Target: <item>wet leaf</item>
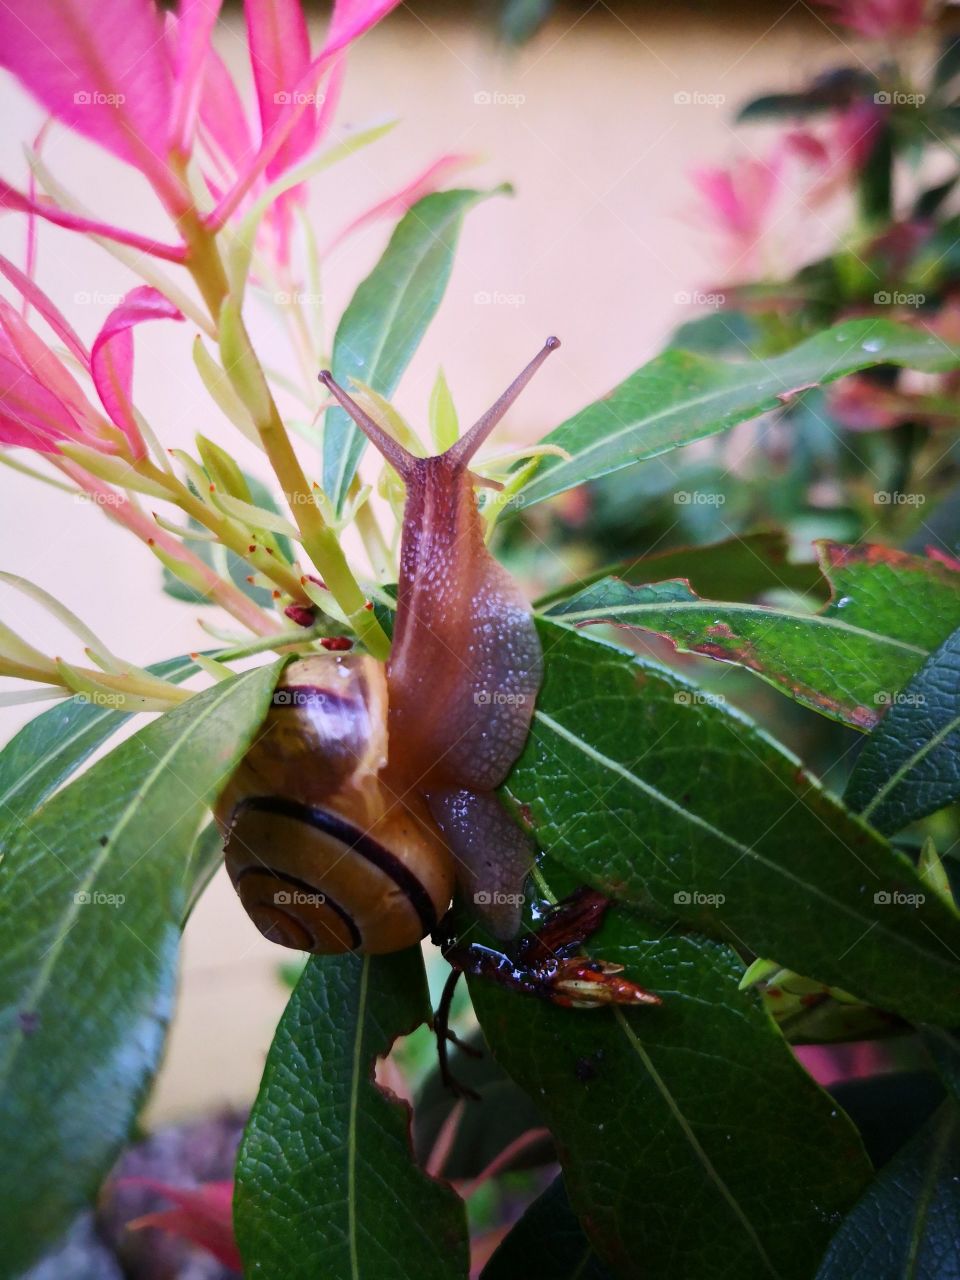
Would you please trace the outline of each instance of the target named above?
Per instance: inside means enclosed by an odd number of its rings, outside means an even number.
[[[825,792],[797,761],[720,700],[620,651],[540,622],[547,667],[528,743],[506,784],[507,793],[541,846],[582,879],[615,899],[727,939],[741,948],[911,1020],[950,1025],[956,1021],[960,988],[960,922],[919,877],[911,862]]]
[[[845,798],[848,805],[881,831],[892,833],[960,798],[960,630],[953,632],[903,689],[894,695],[883,719],[864,744],[848,783]]]
[[[867,319],[846,322],[817,334],[782,354],[733,362],[671,348],[634,372],[604,397],[585,408],[549,433],[542,442],[560,446],[572,455],[569,460],[548,457],[522,491],[526,507],[614,471],[718,433],[780,405],[779,396],[794,387],[825,384],[854,371],[882,363],[926,370],[950,369],[960,364],[960,353],[946,349],[940,339],[891,322]]]
[[[89,1202],[130,1131],[161,1053],[172,1004],[180,930],[191,891],[192,851],[204,808],[211,803],[261,723],[280,667],[274,663],[213,687],[147,725],[56,795],[10,834],[3,861],[5,910],[0,923],[0,1121],[7,1148],[18,1153],[0,1172],[0,1228],[5,1265],[15,1274],[66,1229],[75,1213]]]
[[[483,979],[471,980],[471,993],[487,1040],[502,1065],[537,1100],[556,1139],[570,1203],[596,1251],[618,1277],[652,1280],[750,1280],[775,1276],[807,1280],[826,1246],[832,1225],[862,1190],[871,1171],[852,1123],[801,1069],[754,994],[737,989],[743,966],[725,944],[644,921],[624,909],[612,909],[589,945],[590,956],[626,966],[626,976],[661,995],[663,1005],[628,1012],[568,1010],[501,990]]]
[[[350,379],[354,377],[389,398],[417,348],[440,303],[449,278],[463,216],[473,206],[506,187],[489,192],[461,189],[433,193],[418,201],[398,223],[387,248],[369,276],[360,284],[340,321],[334,341],[331,369],[336,379],[349,390]],[[323,450],[323,487],[338,511],[342,507],[367,441],[339,405],[326,411]]]
[[[416,948],[384,957],[337,956],[311,957],[281,1020],[239,1154],[234,1209],[236,1232],[248,1279],[351,1280],[368,1276],[385,1280],[463,1280],[468,1270],[465,1206],[450,1188],[431,1179],[413,1164],[405,1109],[373,1084],[374,1058],[387,1053],[396,1036],[412,1031],[431,1015],[421,952]]]
[[[880,546],[845,546],[827,541],[819,544],[820,566],[831,588],[831,601],[818,612],[700,599],[685,580],[675,580],[635,587],[610,577],[551,607],[548,615],[578,628],[602,621],[650,630],[669,638],[680,652],[696,653],[748,667],[793,699],[825,715],[861,729],[872,728],[929,656],[960,623],[960,574],[936,561]]]

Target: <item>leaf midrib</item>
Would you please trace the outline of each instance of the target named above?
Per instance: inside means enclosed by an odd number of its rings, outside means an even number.
[[[386,319],[380,327],[376,346],[367,358],[368,381],[372,387],[391,328],[403,302],[408,295],[414,278],[429,254],[435,250],[437,242],[441,242],[442,247],[450,249],[441,240],[439,232],[430,230],[430,241],[423,241],[422,250],[413,260],[408,258],[409,268],[401,274],[403,283],[385,310]],[[347,468],[349,449],[342,449],[334,493],[335,501],[342,488]],[[453,211],[449,211],[436,226],[441,229],[446,228],[450,223],[462,218],[467,207],[466,203]]]
[[[716,1187],[745,1231],[751,1243],[767,1271],[773,1276],[779,1278],[780,1274],[774,1265],[748,1216],[710,1159],[649,1055],[625,1017],[621,1008],[614,1006],[614,1014],[628,1043],[640,1060],[710,1180]]]
[[[926,962],[934,962],[952,976],[956,973],[955,967],[942,955],[927,950],[909,936],[859,913],[856,909],[833,897],[818,886],[810,883],[770,859],[755,848],[742,843],[662,792],[618,762],[589,745],[543,711],[536,710],[533,717],[606,769],[618,774],[658,803],[732,848],[743,856],[750,857],[813,897],[818,898],[834,909],[890,938],[893,943],[913,950]]]
[[[877,807],[917,764],[940,745],[952,734],[960,728],[960,713],[952,718],[947,724],[935,733],[903,762],[886,781],[861,811],[860,816],[867,821]]]
[[[553,621],[568,622],[595,620],[599,622],[616,621],[628,614],[651,612],[670,613],[686,610],[697,610],[711,614],[743,613],[760,620],[774,621],[784,619],[808,625],[824,626],[859,636],[926,657],[930,655],[930,650],[884,634],[856,626],[831,615],[805,613],[797,610],[769,609],[744,603],[697,600],[693,601],[669,601],[640,603],[589,610],[579,610],[546,615]]]
[[[951,1113],[937,1136],[934,1147],[930,1155],[930,1162],[925,1174],[911,1223],[907,1254],[905,1261],[903,1280],[912,1280],[916,1277],[923,1229],[929,1214],[938,1173],[947,1151],[957,1123],[957,1115],[955,1110],[951,1108]]]
[[[25,994],[24,1007],[35,1010],[43,997],[52,970],[68,935],[76,923],[81,905],[76,899],[76,893],[89,892],[106,860],[114,854],[116,842],[136,812],[143,807],[146,798],[161,772],[165,771],[170,760],[179,750],[186,739],[196,733],[200,725],[231,696],[236,692],[240,682],[231,681],[222,694],[208,705],[200,715],[187,720],[185,728],[151,770],[140,787],[135,791],[111,828],[107,838],[80,881],[81,888],[74,893],[74,899],[63,916],[61,932],[44,956],[33,983]],[[26,1034],[12,1035],[10,1047],[5,1059],[0,1061],[0,1093],[6,1087],[20,1051],[26,1042]]]
[[[14,781],[0,797],[0,808],[7,808],[12,799],[23,792],[33,777],[48,765],[53,765],[81,739],[102,724],[104,717],[119,714],[115,709],[104,709],[95,717],[78,726],[70,737],[58,740],[52,752],[40,756],[31,766]]]
[[[550,480],[565,469],[575,473],[580,463],[595,456],[600,456],[624,436],[641,431],[665,418],[681,415],[759,380],[755,372],[753,377],[735,378],[701,395],[682,400],[675,400],[662,409],[635,420],[577,452],[568,460],[561,460],[533,480],[521,493],[527,494],[536,493],[539,483],[546,493],[530,500],[535,502],[559,492],[550,486]],[[587,407],[548,434],[544,442],[554,442],[567,427],[598,407],[609,407],[609,401],[630,379],[647,370],[657,361],[655,360],[624,380],[607,398]],[[785,378],[777,365],[778,356],[763,361],[767,376],[770,381],[770,390],[762,394],[758,392],[759,399],[753,403],[761,406],[767,399],[776,399],[775,385],[794,381],[793,377]],[[836,366],[864,339],[860,337],[851,343],[848,339],[847,348],[839,354],[826,374],[816,380],[818,385],[843,375],[844,369],[836,373]],[[712,371],[717,373],[730,372],[747,374],[756,362],[732,368],[719,361],[701,357],[702,366],[712,366]],[[657,454],[645,454],[639,450],[623,466]],[[777,384],[770,378],[770,369],[776,366],[780,376]],[[711,423],[703,423],[703,434],[711,434]],[[698,437],[694,436],[684,440],[683,444],[693,443]],[[868,367],[873,361],[865,360],[857,367]],[[668,444],[657,453],[668,452],[673,446]],[[796,373],[802,378],[804,366],[799,365]],[[786,357],[795,354],[796,349],[782,354]]]

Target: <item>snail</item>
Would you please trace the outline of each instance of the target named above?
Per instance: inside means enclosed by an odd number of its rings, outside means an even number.
[[[468,469],[476,452],[559,341],[552,336],[491,408],[443,455],[415,457],[381,427],[324,370],[319,378],[406,485],[393,648],[385,665],[363,655],[324,653],[297,660],[286,668],[261,733],[236,770],[216,806],[215,817],[224,838],[227,870],[246,910],[263,935],[283,945],[315,953],[387,953],[413,944],[434,931],[451,900],[455,881],[495,938],[510,939],[519,929],[522,886],[535,854],[529,839],[502,808],[495,793],[524,747],[542,674],[542,653],[529,604],[511,576],[487,551],[474,486],[483,482]]]

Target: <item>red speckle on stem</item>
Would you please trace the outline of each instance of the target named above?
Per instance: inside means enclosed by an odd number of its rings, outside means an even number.
[[[353,641],[347,637],[343,636],[337,637],[324,637],[320,639],[321,646],[326,650],[335,652],[348,650],[353,647]]]
[[[312,626],[315,619],[315,609],[295,603],[288,606],[284,609],[285,616],[298,625],[305,628]]]

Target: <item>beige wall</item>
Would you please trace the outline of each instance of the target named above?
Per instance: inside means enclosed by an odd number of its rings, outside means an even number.
[[[392,137],[323,178],[317,185],[313,209],[321,242],[358,211],[399,186],[443,151],[470,151],[484,159],[467,181],[516,183],[516,198],[493,201],[470,214],[443,309],[404,381],[396,402],[415,421],[422,421],[436,365],[442,361],[464,417],[481,411],[550,331],[561,335],[565,347],[512,413],[508,433],[531,440],[654,354],[669,328],[691,315],[676,293],[713,282],[720,267],[715,246],[698,222],[686,171],[695,164],[723,162],[736,152],[730,109],[742,96],[772,85],[800,82],[808,72],[844,55],[826,29],[796,7],[778,22],[776,6],[739,21],[727,5],[716,7],[716,18],[665,5],[633,13],[629,26],[598,5],[581,18],[567,13],[518,54],[496,50],[486,32],[405,9],[363,41],[353,58],[340,120],[353,125],[392,114],[402,121]],[[159,570],[146,553],[93,508],[0,470],[0,565],[51,589],[102,633],[114,650],[142,663],[199,646],[194,610],[158,595]],[[219,1100],[240,1101],[252,1095],[284,996],[273,972],[280,954],[254,934],[225,883],[217,881],[187,930],[182,997],[171,1048],[151,1109],[155,1117],[179,1114]],[[233,440],[230,428],[212,416],[189,362],[190,326],[152,325],[137,333],[137,400],[166,444],[188,446],[197,429]],[[39,278],[87,339],[110,309],[109,295],[129,287],[128,277],[100,249],[62,231],[43,229]],[[58,177],[106,218],[168,235],[145,190],[92,148],[55,131],[44,154]],[[336,316],[385,242],[381,224],[335,253],[325,276],[329,315]],[[20,140],[32,136],[42,117],[5,78],[0,85],[0,173],[21,181]],[[4,592],[0,613],[46,650],[79,657],[76,645],[13,593]],[[292,367],[281,331],[262,314],[261,340],[276,364]],[[20,260],[23,225],[10,215],[0,221],[0,249]],[[243,57],[234,16],[219,42],[233,64]],[[0,710],[0,739],[5,739],[33,709]],[[725,96],[724,106],[674,104],[676,93]],[[512,96],[514,104],[476,101],[477,94]],[[512,300],[480,305],[478,293]]]

